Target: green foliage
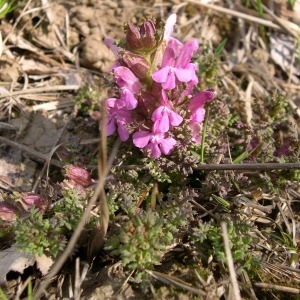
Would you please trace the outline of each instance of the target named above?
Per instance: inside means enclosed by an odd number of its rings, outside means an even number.
[[[91,114],[91,113],[99,110],[99,99],[100,99],[102,95],[100,89],[95,87],[89,86],[86,85],[79,89],[77,93],[74,98],[73,98],[78,109],[80,111],[84,113]]]
[[[65,188],[64,193],[64,197],[62,201],[58,201],[53,207],[54,217],[58,221],[58,226],[62,228],[65,227],[67,230],[72,231],[75,229],[81,217],[88,198],[90,195],[89,193],[85,194],[82,187],[78,185],[72,188]]]
[[[24,219],[25,220],[20,219],[17,221],[16,230],[16,241],[20,249],[26,253],[30,253],[40,255],[47,253],[55,257],[59,251],[64,249],[65,245],[65,240],[61,232],[62,227],[55,223],[55,220],[45,219],[42,213],[34,208],[30,212],[28,218]]]
[[[292,7],[293,9],[295,5],[297,0],[288,0],[288,2]]]
[[[151,210],[137,212],[133,206],[128,212],[128,220],[120,226],[116,234],[109,238],[104,249],[109,250],[112,255],[117,255],[121,258],[123,266],[125,266],[132,270],[136,270],[138,273],[142,273],[146,269],[151,269],[154,265],[159,264],[166,247],[172,243],[173,239],[173,233],[170,227],[166,225],[166,220],[155,211]]]
[[[0,294],[1,300],[8,300],[9,299],[1,288],[0,289]]]
[[[20,5],[20,0],[19,3],[15,0],[0,0],[0,19],[4,18],[7,14],[13,11],[16,7]]]
[[[65,187],[64,192],[64,198],[54,204],[52,210],[45,215],[36,208],[31,209],[27,217],[18,219],[16,223],[16,241],[20,249],[25,252],[41,255],[44,254],[56,257],[58,253],[64,249],[68,238],[75,229],[81,217],[91,191],[82,189],[84,188],[78,185],[72,188]]]
[[[226,257],[221,230],[219,226],[213,221],[200,224],[198,227],[194,228],[191,237],[192,244],[200,255],[201,256],[207,259],[211,254],[215,260],[222,263],[226,262]],[[238,271],[245,269],[249,270],[258,266],[258,260],[251,255],[249,250],[252,239],[249,234],[250,228],[247,224],[230,222],[228,225],[228,232],[230,243],[230,247],[234,262]]]
[[[224,40],[219,46],[216,51],[215,53],[208,53],[208,49],[205,53],[205,49],[204,49],[202,54],[197,61],[198,65],[198,71],[199,85],[200,89],[205,89],[209,86],[215,86],[219,80],[220,68],[220,52],[224,45],[223,46]]]

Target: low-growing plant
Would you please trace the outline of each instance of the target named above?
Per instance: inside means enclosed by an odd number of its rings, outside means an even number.
[[[19,201],[27,211],[26,213],[21,213],[12,225],[15,232],[15,239],[18,246],[22,251],[39,255],[45,254],[54,258],[65,248],[68,239],[74,231],[93,192],[89,185],[93,182],[87,170],[73,165],[69,165],[65,167],[67,179],[61,184],[55,187],[58,189],[57,193],[61,194],[61,198],[50,205],[47,199],[39,195],[28,195]],[[95,223],[93,216],[86,228],[91,229],[89,225]]]
[[[158,214],[158,212],[151,210],[137,212],[133,207],[128,213],[128,219],[120,226],[115,235],[111,236],[108,240],[105,247],[106,250],[110,251],[111,255],[115,255],[120,256],[123,266],[136,271],[135,278],[138,282],[145,276],[144,269],[152,269],[154,265],[159,264],[167,246],[170,246],[173,241],[173,233],[167,225],[163,217]]]
[[[212,256],[214,260],[220,263],[225,263],[227,260],[224,247],[221,229],[214,220],[208,222],[199,224],[199,226],[194,228],[190,239],[200,259],[202,258],[204,262],[207,262],[209,257]],[[246,224],[231,221],[228,225],[228,234],[230,243],[230,247],[234,263],[238,274],[244,269],[253,271],[255,268],[259,267],[259,260],[251,254],[251,243],[253,243],[253,239],[250,235],[251,228]]]

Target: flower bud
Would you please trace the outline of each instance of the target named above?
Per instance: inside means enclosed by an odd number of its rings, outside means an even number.
[[[79,184],[75,183],[75,181],[71,180],[64,180],[61,184],[62,188],[63,188],[65,193],[70,193],[70,192],[78,198],[82,199],[86,199],[88,196],[90,190],[88,189],[90,188],[86,188]]]
[[[93,182],[88,171],[86,169],[73,165],[67,165],[65,168],[67,178],[74,181],[75,183],[85,187],[89,185]]]
[[[130,69],[135,76],[141,79],[145,77],[149,71],[150,69],[150,65],[147,61],[146,59],[139,55],[128,51],[122,51],[118,53],[120,54],[122,58],[121,59],[124,64]]]
[[[19,214],[19,211],[17,207],[11,204],[4,202],[0,202],[0,220],[3,221],[10,222],[15,221]]]
[[[125,28],[126,34],[126,44],[127,48],[133,51],[149,51],[158,46],[158,44],[162,39],[163,38],[157,35],[157,31],[154,22],[151,20],[147,20],[140,26],[136,26],[132,24],[128,24]]]
[[[47,209],[50,203],[49,199],[41,195],[34,193],[23,193],[21,194],[21,198],[19,201],[25,210],[28,211],[34,206],[35,207],[42,212],[45,212]]]

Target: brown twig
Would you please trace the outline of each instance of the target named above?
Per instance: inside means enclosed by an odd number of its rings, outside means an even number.
[[[300,169],[300,163],[248,163],[244,164],[213,164],[201,165],[195,168],[197,170],[285,170]]]
[[[9,146],[14,147],[29,154],[31,156],[35,158],[37,158],[44,161],[47,161],[49,157],[49,154],[43,154],[27,146],[23,145],[0,136],[0,143],[4,143]],[[59,160],[51,159],[50,162],[50,164],[61,168],[63,165]]]
[[[300,169],[300,163],[296,162],[298,163],[256,163],[234,164],[200,164],[199,166],[195,167],[194,166],[194,170],[211,170],[209,171],[218,170],[240,170],[244,171],[251,170],[287,170]],[[138,168],[145,169],[145,167],[141,165],[123,165],[125,166],[121,166],[121,168],[126,169],[131,169]]]

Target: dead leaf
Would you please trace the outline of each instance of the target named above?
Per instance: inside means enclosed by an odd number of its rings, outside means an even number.
[[[41,272],[43,276],[47,274],[49,272],[50,268],[53,264],[54,262],[52,258],[47,256],[44,254],[40,256],[36,255],[35,258],[37,263],[37,267]]]
[[[0,285],[5,285],[7,281],[6,280],[6,276],[10,271],[14,271],[23,274],[24,270],[28,267],[33,265],[35,262],[35,260],[33,256],[28,254],[21,253],[20,251],[14,243],[10,248],[0,251],[0,264],[1,268],[0,277]]]

